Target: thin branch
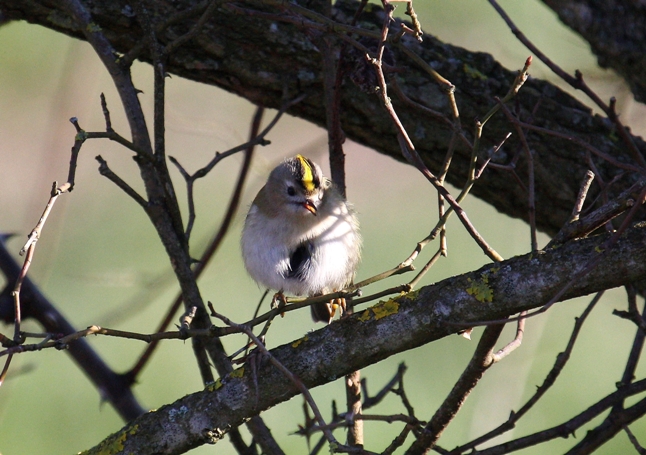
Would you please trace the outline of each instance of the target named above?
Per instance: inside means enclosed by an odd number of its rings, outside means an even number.
[[[222,0],[211,0],[208,6],[201,15],[198,20],[188,32],[180,36],[165,46],[162,53],[167,56],[171,55],[174,51],[184,44],[192,39],[200,33],[206,23],[212,16],[215,12],[217,7],[222,3]],[[166,26],[166,22],[162,25],[158,25],[155,29],[155,33],[160,33]]]
[[[532,61],[531,55],[526,60],[523,68],[518,72],[516,77],[505,96],[494,105],[485,115],[482,120],[477,120],[475,125],[476,129],[469,167],[467,181],[461,191],[455,199],[458,205],[463,201],[470,192],[476,180],[476,168],[480,141],[483,129],[485,125],[504,105],[516,95],[528,77],[528,71]],[[429,240],[435,238],[440,230],[444,227],[449,217],[454,209],[452,204],[447,211],[443,214],[438,223],[429,236]],[[533,188],[532,179],[530,179],[530,201],[532,198]],[[502,260],[489,256],[495,261]],[[443,180],[439,182],[443,185]],[[535,233],[535,225],[533,230]]]
[[[194,337],[212,337],[218,333],[217,328],[207,329],[189,329],[167,332],[160,332],[149,334],[112,329],[94,325],[82,330],[63,336],[54,336],[51,334],[33,334],[35,335],[47,337],[43,342],[32,344],[21,344],[12,346],[0,351],[0,357],[22,353],[39,351],[54,348],[60,350],[67,349],[69,345],[83,338],[93,335],[102,335],[112,337],[142,341],[148,343],[161,340],[172,339],[185,340]]]
[[[223,219],[217,232],[200,258],[194,270],[195,278],[197,280],[216,253],[224,238],[239,207],[240,199],[248,173],[253,154],[254,147],[250,143],[245,152],[245,157],[238,178],[235,188]],[[153,342],[146,349],[139,358],[136,364],[129,370],[128,374],[134,381],[150,358],[158,343]],[[179,294],[167,312],[165,317],[160,323],[158,327],[157,332],[165,331],[170,324],[174,316],[177,312],[183,301],[182,295]],[[255,138],[261,122],[264,108],[258,107],[252,121],[250,137]],[[187,232],[187,237],[191,233]]]
[[[483,333],[471,360],[447,397],[426,426],[424,430],[406,452],[407,455],[413,455],[425,453],[434,446],[444,430],[453,419],[470,393],[487,370],[495,361],[493,349],[504,327],[503,323],[488,326]]]
[[[391,380],[384,385],[378,393],[373,396],[369,396],[367,385],[367,379],[365,378],[361,380],[362,389],[364,395],[363,408],[368,409],[375,406],[381,402],[386,396],[402,379],[404,374],[407,369],[406,365],[403,362],[398,365],[397,371]]]
[[[629,188],[612,200],[606,203],[596,210],[582,217],[563,226],[559,232],[550,242],[547,247],[548,248],[555,245],[562,244],[569,240],[586,236],[607,223],[621,214],[639,204],[639,196],[646,187],[646,179],[640,179]]]
[[[560,437],[565,438],[575,433],[575,431],[611,407],[627,398],[646,391],[646,379],[644,379],[622,388],[598,401],[587,409],[571,419],[561,424],[545,430],[486,449],[478,451],[478,455],[499,455],[506,454],[542,443]],[[643,399],[630,409],[629,417],[634,417],[634,413],[643,413],[646,409],[646,399]],[[628,422],[620,422],[622,426]],[[584,439],[584,441],[588,439],[587,435]]]
[[[377,57],[371,60],[376,72],[379,86],[378,94],[397,131],[397,137],[403,156],[421,172],[451,206],[468,232],[488,257],[495,261],[499,261],[503,258],[488,245],[482,236],[477,232],[456,200],[450,194],[437,178],[426,166],[421,159],[394,109],[387,93],[387,87],[382,64],[383,50],[388,34],[388,26],[392,18],[392,9],[386,9],[387,13],[385,17],[378,49]],[[402,264],[409,265],[415,258],[410,258]],[[431,235],[426,243],[436,237]],[[444,80],[451,86],[450,82]]]
[[[580,270],[565,284],[554,295],[544,306],[535,311],[526,313],[523,318],[533,317],[545,312],[565,295],[576,283],[581,278],[589,274],[602,263],[609,251],[615,246],[619,239],[632,222],[636,212],[644,202],[646,195],[646,186],[641,192],[634,205],[626,216],[621,225],[604,243],[601,247],[598,247],[599,254],[586,262]],[[480,325],[485,325],[505,323],[520,319],[520,318],[511,318],[489,321],[471,321],[462,325],[470,327]]]
[[[72,189],[73,184],[68,182],[60,186],[54,181],[48,202],[39,220],[29,235],[26,243],[20,251],[20,255],[26,255],[23,265],[17,277],[12,294],[14,303],[14,329],[13,342],[19,346],[22,342],[21,329],[22,315],[21,290],[34,256],[36,246],[49,215],[59,195]],[[75,145],[72,149],[72,157],[70,161],[69,176],[74,177],[76,165],[76,161],[82,140],[75,140]],[[0,374],[0,385],[4,382],[12,357],[11,352]]]
[[[646,455],[646,448],[640,445],[639,441],[637,439],[629,428],[628,426],[624,426],[624,428],[623,428],[627,435],[630,441],[633,445],[638,454],[642,455]]]
[[[306,97],[302,95],[284,104],[272,120],[262,132],[258,133],[258,128],[253,129],[254,134],[248,142],[244,143],[222,153],[217,152],[212,160],[204,167],[198,170],[192,175],[187,172],[173,156],[169,157],[170,161],[177,167],[186,182],[188,203],[189,207],[189,216],[186,231],[187,238],[190,236],[195,218],[195,211],[193,199],[193,189],[195,180],[206,176],[221,160],[239,152],[247,150],[257,145],[268,145],[269,141],[265,140],[266,135],[271,131],[285,111],[295,104],[301,101]]]
[[[581,315],[575,319],[574,327],[567,344],[565,350],[557,355],[556,360],[552,368],[546,376],[543,382],[536,390],[535,394],[516,412],[512,412],[508,420],[494,429],[468,443],[458,447],[451,451],[452,454],[461,454],[473,449],[487,441],[501,435],[515,427],[516,422],[522,418],[541,398],[553,385],[569,360],[579,334],[582,327],[587,317],[602,297],[604,293],[600,291],[591,301]]]
[[[99,173],[107,178],[114,183],[135,201],[138,205],[144,209],[148,209],[148,202],[140,195],[130,186],[122,179],[113,172],[109,167],[107,163],[102,157],[101,155],[98,155],[94,158],[100,163],[99,169]]]
[[[517,38],[522,43],[544,63],[558,76],[574,88],[582,91],[605,113],[615,126],[617,131],[633,158],[639,165],[642,170],[646,170],[646,160],[621,122],[615,110],[615,106],[614,97],[611,101],[610,105],[605,104],[587,85],[583,80],[582,74],[577,70],[574,77],[568,74],[538,49],[516,26],[511,19],[499,5],[496,0],[489,0],[489,2],[506,23],[512,32]]]
[[[531,240],[531,251],[537,251],[538,247],[537,243],[536,218],[535,193],[535,173],[533,152],[530,148],[525,134],[521,127],[514,121],[515,117],[504,103],[502,100],[496,98],[496,101],[507,118],[514,126],[519,137],[526,157],[527,163],[528,182],[527,186],[528,194],[528,218],[530,226]]]
[[[150,54],[152,58],[153,82],[154,91],[153,96],[153,163],[154,171],[150,177],[154,182],[156,198],[163,206],[166,217],[165,221],[169,221],[173,231],[174,241],[178,242],[180,247],[185,250],[188,256],[189,243],[184,230],[181,212],[169,171],[166,159],[165,120],[165,114],[166,94],[165,89],[167,60],[168,56],[164,54],[153,25],[153,17],[148,10],[148,6],[152,3],[145,1],[134,2],[137,20],[144,33],[144,39],[147,43]]]
[[[585,175],[582,181],[580,189],[570,218],[567,223],[571,223],[579,220],[588,192],[595,177],[595,175],[592,171],[588,170]]]
[[[641,315],[637,309],[636,300],[637,296],[636,291],[633,285],[627,285],[627,295],[631,312],[635,315],[637,330],[634,339],[626,364],[622,377],[619,384],[624,385],[631,383],[635,377],[635,372],[639,362],[646,338],[646,303]],[[620,405],[612,410],[619,411],[621,407]]]
[[[71,186],[69,183],[62,184],[60,187],[55,181],[52,186],[52,190],[50,194],[50,198],[47,203],[42,215],[37,223],[28,236],[28,240],[27,241],[20,251],[21,256],[25,254],[39,239],[46,221],[59,195],[68,191]],[[24,273],[26,276],[26,269]]]
[[[3,385],[6,378],[13,355],[9,355],[6,360],[4,366],[2,370],[2,372],[0,372],[0,387]]]
[[[446,256],[446,245],[443,245],[445,241],[441,240],[441,246],[431,258],[418,273],[408,284],[409,288],[414,289],[419,282],[430,269],[437,261],[442,256]]]
[[[269,361],[286,377],[298,388],[312,410],[319,425],[323,427],[323,431],[330,444],[337,445],[338,443],[329,429],[325,429],[326,425],[325,421],[310,393],[306,386],[290,371],[269,352],[261,341],[255,336],[250,328],[244,325],[234,323],[229,319],[224,316],[219,314],[214,310],[212,305],[209,303],[211,311],[211,315],[221,320],[226,324],[239,330],[247,335],[256,345],[258,349],[264,356],[268,357]]]
[[[526,314],[526,312],[522,312],[517,323],[516,337],[509,343],[493,355],[493,362],[497,363],[510,354],[522,344],[524,334],[526,318],[522,317]]]

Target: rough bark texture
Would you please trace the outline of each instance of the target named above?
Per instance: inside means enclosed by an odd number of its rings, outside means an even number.
[[[172,56],[167,70],[183,77],[218,86],[242,96],[255,103],[270,107],[279,107],[285,86],[291,94],[306,93],[308,97],[288,112],[320,125],[325,125],[321,60],[315,42],[322,32],[265,17],[236,13],[224,3],[199,34]],[[403,43],[456,86],[456,96],[463,124],[470,131],[475,118],[484,115],[495,102],[493,97],[505,95],[515,74],[505,69],[488,54],[471,52],[443,43],[429,35],[424,35],[424,42],[420,43],[405,35]],[[529,132],[527,138],[534,157],[536,180],[536,218],[539,229],[553,235],[565,221],[570,213],[582,176],[589,167],[584,149],[575,143]],[[590,110],[554,86],[540,80],[530,80],[525,84],[515,102],[520,118],[536,125],[579,138],[623,162],[633,162],[607,120],[591,114]],[[403,161],[392,125],[376,95],[364,93],[351,83],[344,84],[341,111],[343,128],[347,137]],[[424,160],[431,170],[437,170],[444,157],[450,136],[447,124],[403,104],[391,93],[395,107]],[[125,1],[87,0],[96,23],[119,51],[126,52],[142,40],[142,34],[131,9]],[[507,171],[488,169],[476,185],[472,192],[508,215],[528,219],[528,195]],[[403,91],[411,98],[447,115],[450,111],[447,98],[438,85],[408,58],[392,48],[390,55],[398,70],[396,77]],[[23,19],[81,38],[81,33],[52,0],[0,0],[0,8],[7,18]],[[497,143],[511,130],[515,134],[494,161],[506,164],[518,150],[518,135],[500,113],[486,125],[482,142],[484,150]],[[160,21],[198,4],[198,0],[151,1],[152,15]],[[459,146],[447,181],[459,186],[464,184],[468,166],[468,151]],[[238,2],[247,9],[260,10],[289,19],[297,17],[280,6],[281,0]],[[380,30],[385,13],[372,4],[361,18],[359,25],[365,30]],[[170,27],[157,36],[163,42],[168,42],[188,31],[198,18],[194,16]],[[333,11],[334,19],[348,23],[357,7],[357,1],[345,0],[337,3]],[[605,180],[610,181],[618,172],[617,168],[594,156],[592,160]],[[526,181],[526,160],[521,156],[515,171]],[[637,146],[644,152],[646,145],[637,137]],[[316,6],[326,3],[321,0],[308,2]],[[595,183],[590,194],[594,196],[598,188]],[[628,184],[632,177],[626,177],[622,183]],[[145,53],[141,59],[150,60]]]
[[[457,332],[464,328],[464,323],[509,315],[544,305],[569,281],[576,278],[562,299],[567,299],[632,282],[646,273],[646,224],[628,230],[615,246],[602,254],[608,235],[571,242],[558,248],[518,257],[499,263],[485,266],[479,270],[451,278],[409,294],[383,302],[307,335],[300,340],[274,349],[270,353],[310,388],[323,384],[400,352],[408,350]],[[201,392],[194,393],[135,420],[87,453],[108,453],[177,454],[206,443],[215,443],[232,427],[239,425],[250,416],[289,399],[299,393],[297,387],[266,361],[254,375],[246,365]],[[589,262],[597,258],[604,253],[603,266],[582,277],[577,276]]]
[[[646,101],[646,4],[642,1],[620,0],[557,0],[543,0],[543,2],[556,12],[562,21],[589,42],[593,51],[598,57],[599,66],[613,69],[627,81],[636,99],[642,102]]]
[[[315,332],[294,343],[277,348],[271,353],[309,387],[320,385],[401,352],[455,333],[474,321],[499,318],[544,305],[569,281],[576,278],[561,300],[637,281],[646,276],[646,226],[631,228],[613,249],[603,252],[605,237],[573,241],[552,249],[498,263],[385,302]],[[289,111],[319,125],[326,125],[320,53],[316,43],[336,26],[320,17],[295,15],[292,4],[279,0],[221,2],[216,14],[207,21],[200,33],[170,56],[168,71],[193,80],[216,85],[267,107],[280,107],[286,88],[290,99],[304,92],[308,97]],[[89,453],[180,453],[204,443],[213,443],[246,419],[297,394],[297,388],[267,363],[254,376],[246,366],[206,389],[137,419]],[[621,172],[618,167],[588,153],[578,142],[527,132],[527,139],[532,153],[536,178],[536,218],[539,229],[555,234],[570,215],[582,178],[588,168],[595,167],[598,177],[588,199],[598,194],[597,181],[609,182]],[[463,124],[470,128],[474,119],[483,116],[495,102],[494,97],[505,95],[516,74],[501,67],[491,56],[450,46],[426,35],[422,44],[404,35],[403,44],[454,84]],[[523,121],[585,141],[617,162],[635,164],[610,122],[591,114],[589,110],[565,93],[545,82],[529,79],[511,106]],[[101,31],[114,47],[125,54],[145,40],[132,8],[126,1],[80,0],[92,13],[92,22],[82,29],[51,0],[0,0],[2,18],[25,19],[82,39]],[[367,94],[348,81],[342,88],[341,120],[346,136],[402,161],[393,126],[376,94]],[[391,93],[395,107],[428,167],[437,171],[444,158],[452,132],[449,124],[401,102]],[[397,69],[391,75],[410,98],[449,116],[448,98],[430,76],[392,45],[386,58]],[[472,192],[507,214],[528,219],[528,194],[509,172],[488,168]],[[500,113],[486,125],[482,142],[484,150],[497,143],[511,130],[515,134],[494,161],[505,164],[519,151],[518,134]],[[145,3],[155,21],[163,22],[182,11],[211,3],[196,0],[152,0]],[[196,14],[182,18],[156,35],[162,43],[168,43],[190,30],[203,10],[195,8]],[[460,187],[465,181],[470,155],[464,146],[458,146],[448,180]],[[384,21],[384,12],[372,3],[358,23],[363,30],[379,31]],[[333,19],[348,24],[359,2],[344,0],[333,9]],[[526,161],[521,152],[515,171],[527,187]],[[639,178],[627,172],[613,189],[617,192]],[[603,264],[587,274],[578,273],[602,253]],[[308,6],[320,11],[327,0],[309,0]],[[646,145],[638,138],[633,138],[643,155]],[[184,268],[186,281],[192,278],[189,266]],[[371,39],[363,37],[361,42],[371,48]],[[355,53],[350,66],[363,58]],[[138,57],[150,61],[145,51]],[[168,250],[174,258],[182,254]]]

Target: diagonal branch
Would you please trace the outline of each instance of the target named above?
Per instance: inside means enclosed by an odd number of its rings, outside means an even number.
[[[484,374],[486,370],[496,362],[493,349],[504,327],[504,324],[497,324],[486,327],[469,364],[456,383],[445,400],[416,440],[406,452],[406,454],[413,455],[427,453],[435,444],[447,426],[453,419],[470,393]]]
[[[93,349],[86,340],[79,340],[69,346],[66,351],[101,392],[103,398],[110,402],[124,420],[129,421],[142,414],[144,410],[134,396],[130,388],[130,384],[123,376],[112,371],[109,367]],[[32,318],[38,321],[48,333],[73,334],[76,330],[60,311],[43,295],[35,284],[27,276],[22,285],[21,295],[23,319]],[[20,272],[21,268],[15,261],[5,246],[4,242],[0,242],[0,269],[9,282],[15,282]],[[0,295],[0,306],[5,306],[4,293]]]
[[[544,305],[562,285],[573,277],[584,262],[599,254],[595,249],[605,244],[609,234],[566,243],[558,248],[542,251],[486,266],[476,271],[452,278],[376,305],[307,335],[301,340],[273,349],[270,353],[309,388],[315,387],[384,359],[396,353],[411,349],[461,331],[454,323],[501,317]],[[145,415],[106,440],[105,444],[118,440],[124,441],[123,453],[134,452],[144,455],[158,452],[177,453],[220,438],[227,430],[260,411],[285,401],[300,392],[293,384],[269,365],[261,365],[253,376],[245,365],[205,390],[185,397],[157,411]],[[607,255],[603,265],[577,280],[560,299],[567,299],[628,283],[646,274],[646,245],[643,241],[646,226],[628,229]],[[492,300],[466,292],[476,283],[488,288]],[[182,419],[168,419],[179,409],[186,409]],[[642,380],[627,387],[646,387]],[[256,396],[255,380],[260,394]]]
[[[294,81],[309,97],[288,112],[320,125],[325,125],[320,53],[310,51],[308,27],[314,23],[317,32],[335,33],[343,40],[351,32],[377,43],[384,13],[376,4],[363,14],[355,27],[350,26],[360,3],[350,0],[335,2],[331,19],[321,15],[304,17],[292,2],[272,1],[277,7],[265,6],[273,18],[234,13],[231,8],[218,10],[191,41],[182,46],[181,57],[169,60],[166,71],[180,76],[221,87],[266,107],[279,108],[282,103],[284,81]],[[460,116],[468,120],[483,116],[482,106],[490,106],[494,96],[504,96],[501,88],[509,85],[516,74],[503,68],[491,56],[453,47],[425,33],[422,44],[406,33],[399,45],[390,47],[397,70],[395,74],[398,90],[411,100],[445,116],[441,119],[412,104],[393,100],[406,130],[414,132],[418,152],[429,169],[441,169],[454,128],[443,88],[433,78],[410,59],[408,53],[432,64],[435,70],[451,81],[460,95]],[[532,118],[534,127],[559,133],[563,138],[528,135],[529,147],[536,155],[553,157],[540,163],[541,171],[537,176],[535,197],[537,229],[554,235],[570,216],[582,178],[589,167],[582,143],[592,144],[601,152],[626,165],[636,162],[634,155],[612,140],[615,126],[554,86],[540,80],[529,79],[517,99],[518,118]],[[347,82],[341,93],[341,126],[347,137],[404,162],[387,115],[379,113],[380,101],[376,96],[363,93]],[[472,192],[508,215],[526,219],[528,214],[526,192],[505,172],[490,166]],[[46,0],[3,0],[3,12],[8,19],[24,19],[86,40],[84,29],[66,20],[70,15]],[[92,1],[92,9],[96,22],[117,52],[128,52],[134,43],[142,42],[140,27],[124,27],[120,4],[107,0]],[[205,1],[183,0],[178,2],[156,2],[154,13],[167,28],[155,30],[161,42],[168,43],[177,38],[177,30],[166,25],[182,20],[182,30],[191,30],[208,5]],[[447,181],[461,188],[467,177],[471,152],[462,140],[458,140]],[[491,118],[481,140],[484,149],[499,142],[510,129],[505,118]],[[612,166],[601,165],[598,178],[609,182],[617,173]],[[610,198],[635,183],[637,176],[627,179]],[[643,156],[646,146],[639,137],[630,136]],[[240,55],[240,49],[246,49],[251,41],[256,52]],[[275,47],[276,30],[275,23],[283,45]],[[138,57],[149,62],[151,58],[142,50]],[[312,5],[322,5],[327,0],[310,0]],[[518,138],[510,138],[509,147],[516,147]],[[599,190],[592,188],[590,198],[595,198]],[[305,25],[301,27],[293,25],[298,19]],[[260,73],[247,68],[264,68]],[[520,174],[523,164],[519,161],[517,170]],[[134,101],[134,92],[127,101]],[[577,143],[565,138],[577,138]]]

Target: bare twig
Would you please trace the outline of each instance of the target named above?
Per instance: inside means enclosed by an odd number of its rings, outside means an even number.
[[[516,335],[514,339],[509,343],[493,355],[493,359],[494,363],[498,362],[507,356],[521,345],[523,339],[526,319],[523,317],[527,312],[522,312],[517,322],[517,326]]]
[[[9,355],[6,360],[2,370],[2,372],[0,372],[0,385],[1,387],[6,378],[13,355]]]
[[[122,179],[111,170],[106,161],[101,155],[98,155],[94,158],[100,163],[99,169],[99,173],[107,178],[114,183],[136,202],[141,208],[147,209],[148,205],[147,201],[140,195],[129,185]]]
[[[517,123],[513,121],[515,117],[501,99],[496,99],[500,107],[507,118],[514,126],[520,138],[521,143],[526,156],[527,163],[528,181],[527,187],[528,193],[528,218],[530,226],[531,240],[531,251],[537,251],[538,249],[537,241],[535,195],[535,183],[534,162],[533,153],[529,146],[527,139],[523,130]]]
[[[624,426],[624,428],[623,428],[627,435],[630,441],[633,445],[638,454],[642,455],[646,455],[646,448],[640,445],[639,441],[637,439],[629,428],[628,426]]]
[[[621,225],[604,243],[599,249],[599,254],[595,257],[591,259],[566,283],[555,294],[544,306],[535,311],[526,313],[522,318],[529,318],[545,312],[561,299],[564,294],[582,277],[588,274],[602,262],[609,250],[611,250],[624,232],[632,222],[636,212],[644,202],[644,198],[646,198],[646,187],[642,189],[633,206],[623,221]],[[497,324],[509,322],[520,319],[521,317],[516,318],[511,318],[489,321],[471,321],[462,325],[470,326]]]
[[[592,310],[603,296],[603,292],[599,292],[591,301],[581,315],[575,319],[574,328],[564,351],[558,354],[555,362],[552,368],[534,394],[518,411],[512,412],[508,420],[493,430],[479,437],[468,443],[454,449],[450,452],[457,455],[476,448],[478,446],[514,428],[517,421],[527,413],[553,385],[570,358],[572,352],[576,341],[584,322]]]
[[[640,315],[636,303],[637,294],[633,285],[626,286],[630,310],[635,316],[637,328],[632,347],[627,360],[623,375],[619,383],[621,385],[625,385],[631,383],[635,377],[635,373],[644,345],[646,337],[646,304]],[[621,406],[614,407],[612,412],[620,410]]]
[[[446,250],[445,239],[441,236],[441,246],[428,262],[424,266],[412,280],[408,284],[412,290],[419,282],[430,269],[437,261],[442,256],[446,256]],[[441,235],[445,231],[441,231]]]
[[[52,348],[59,349],[67,349],[68,345],[91,335],[101,335],[120,338],[136,340],[150,343],[156,340],[173,339],[184,340],[194,337],[212,337],[220,334],[220,331],[215,327],[208,329],[185,329],[169,332],[160,332],[149,334],[105,328],[94,325],[82,330],[63,336],[55,336],[51,334],[29,334],[32,336],[45,337],[45,340],[39,343],[29,344],[17,344],[0,351],[0,357],[22,353],[39,351]]]
[[[197,264],[194,271],[196,280],[200,276],[215,254],[228,230],[238,208],[242,191],[248,172],[253,155],[253,146],[251,145],[245,150],[245,158],[233,193],[223,220],[216,234],[203,254]],[[129,370],[128,375],[134,381],[147,362],[151,357],[157,345],[157,341],[153,341],[146,349],[139,358],[136,364]],[[165,331],[170,324],[182,303],[182,296],[180,293],[176,298],[158,327],[157,332]],[[251,138],[255,137],[259,128],[264,110],[262,107],[258,107],[254,116],[251,129]]]
[[[201,15],[199,19],[187,33],[178,37],[173,41],[166,45],[162,52],[166,55],[170,55],[181,46],[199,34],[206,23],[212,16],[216,10],[216,8],[223,2],[220,0],[210,0],[209,4]],[[159,33],[166,27],[166,23],[157,25],[155,32]]]
[[[446,427],[455,416],[468,396],[485,372],[495,361],[493,349],[504,327],[503,323],[486,327],[471,360],[445,400],[435,413],[423,431],[408,449],[406,453],[410,455],[423,454],[433,447]]]
[[[486,159],[479,169],[475,172],[474,179],[479,179],[487,166],[489,165],[492,158],[499,150],[504,144],[508,140],[512,133],[508,132],[506,135],[498,144],[491,148]],[[522,189],[527,189],[520,181]],[[515,178],[517,178],[517,176],[514,171]]]
[[[477,120],[475,125],[476,129],[469,168],[467,181],[456,199],[457,204],[461,203],[469,193],[476,181],[476,168],[479,148],[479,144],[483,129],[485,125],[502,106],[516,95],[528,77],[528,70],[531,64],[532,60],[531,56],[527,58],[523,68],[518,73],[507,94],[495,105],[485,115],[482,120]],[[437,235],[438,231],[442,229],[454,209],[453,204],[443,215],[438,223],[429,236],[432,240]],[[533,187],[530,180],[530,190],[533,190]],[[495,261],[500,259],[491,258]],[[532,191],[530,191],[530,199],[531,195]]]
[[[386,110],[397,130],[397,138],[404,157],[419,170],[436,189],[441,196],[449,203],[464,226],[472,237],[488,257],[495,261],[499,261],[503,258],[490,247],[482,237],[475,229],[462,209],[459,204],[450,194],[435,175],[428,169],[421,159],[397,115],[388,96],[386,83],[381,60],[384,44],[387,38],[389,21],[392,20],[392,9],[384,21],[378,54],[376,59],[371,59],[376,71],[379,84],[379,95]],[[403,264],[408,265],[413,261],[417,254],[413,253]],[[418,245],[424,245],[435,238],[436,233]]]
[[[588,170],[583,178],[576,202],[573,209],[572,214],[567,223],[571,223],[578,220],[583,209],[584,204],[589,190],[594,179],[595,175],[592,171]]]
[[[627,398],[646,391],[646,378],[621,388],[600,400],[573,418],[561,424],[545,430],[495,446],[479,451],[477,455],[502,455],[528,447],[560,437],[565,438],[575,433],[575,431],[616,404]],[[626,409],[622,416],[615,421],[610,431],[617,430],[614,434],[646,412],[646,399],[642,399],[630,408]],[[590,453],[594,450],[594,446],[587,446],[599,433],[594,430],[588,432],[581,442],[567,453],[579,453],[577,447],[586,446],[588,450],[580,453]]]
[[[210,162],[208,166],[197,171],[192,176],[184,169],[174,157],[169,157],[170,161],[176,166],[186,181],[187,189],[187,195],[189,207],[189,215],[186,230],[186,235],[189,239],[196,216],[193,195],[193,189],[195,181],[200,178],[205,177],[213,168],[218,163],[224,158],[244,150],[246,153],[240,176],[236,185],[233,197],[220,228],[212,243],[212,248],[217,248],[227,230],[238,207],[243,184],[250,166],[251,154],[256,145],[266,145],[268,142],[264,138],[275,124],[287,107],[280,110],[267,128],[259,133],[260,126],[264,112],[264,108],[258,107],[252,121],[252,125],[250,133],[250,139],[244,144],[235,147],[223,153],[217,153],[214,159]],[[214,252],[208,254],[208,258],[202,258],[201,261],[210,259]]]
[[[236,324],[226,317],[217,313],[213,308],[213,306],[209,303],[211,311],[211,315],[221,320],[226,324],[239,330],[244,333],[254,342],[261,353],[269,358],[269,361],[299,389],[307,401],[314,414],[319,425],[324,428],[323,431],[330,444],[337,445],[338,443],[329,429],[325,429],[326,425],[325,421],[310,393],[306,386],[292,373],[286,368],[273,356],[269,352],[261,341],[255,335],[249,327],[241,324]]]
[[[646,187],[646,179],[640,179],[633,185],[611,201],[609,201],[596,210],[580,218],[565,225],[559,232],[550,242],[546,248],[560,244],[572,239],[583,237],[591,233],[619,215],[639,204],[639,195]]]
[[[295,99],[285,103],[272,120],[262,132],[258,133],[259,125],[252,130],[253,135],[251,136],[250,140],[244,143],[222,153],[217,152],[212,160],[208,164],[191,175],[186,171],[174,157],[169,157],[170,161],[175,164],[186,182],[189,207],[189,217],[186,229],[186,234],[187,238],[190,236],[195,218],[195,211],[193,199],[193,187],[195,180],[206,176],[221,160],[239,152],[247,150],[257,145],[266,145],[270,143],[264,138],[272,129],[287,109],[304,99],[305,95],[301,95]],[[259,115],[257,110],[256,117]],[[221,241],[220,237],[217,241]]]
[[[522,43],[557,75],[574,88],[582,91],[603,111],[614,124],[618,133],[631,154],[642,170],[646,169],[646,161],[628,132],[620,121],[615,109],[614,97],[608,106],[587,85],[583,80],[582,74],[577,70],[574,77],[568,74],[538,49],[516,26],[511,19],[499,5],[496,0],[489,0],[489,2],[506,23],[512,32],[518,39]]]
[[[26,255],[23,265],[16,280],[12,294],[14,303],[14,329],[13,342],[18,346],[23,342],[21,334],[22,313],[21,294],[22,287],[33,259],[36,246],[49,215],[59,195],[72,190],[77,158],[83,140],[77,139],[73,148],[68,175],[72,178],[72,182],[67,182],[60,186],[55,182],[53,183],[50,198],[39,220],[29,235],[26,243],[20,251],[20,255]],[[13,354],[10,352],[0,375],[0,385],[4,382]]]

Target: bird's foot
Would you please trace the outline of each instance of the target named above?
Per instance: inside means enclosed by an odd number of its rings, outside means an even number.
[[[330,311],[330,318],[334,317],[335,314],[338,309],[341,318],[346,312],[346,299],[344,298],[336,298],[331,301],[329,305]]]
[[[271,309],[279,309],[279,310],[285,307],[286,305],[286,298],[283,292],[279,290],[273,297],[271,303]],[[284,317],[284,312],[281,312],[281,317]]]

